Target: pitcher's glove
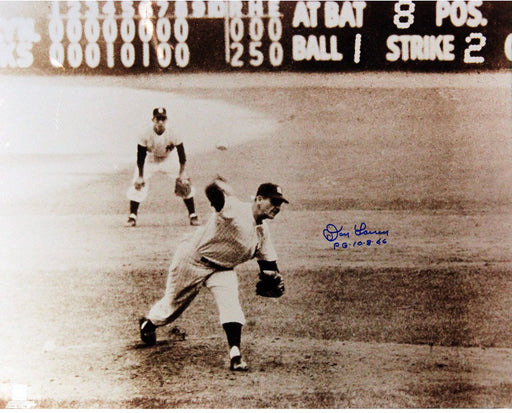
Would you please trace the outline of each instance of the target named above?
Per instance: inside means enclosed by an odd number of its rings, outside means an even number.
[[[280,273],[276,271],[264,270],[259,273],[259,280],[256,285],[256,294],[263,297],[269,297],[276,298],[280,297],[284,294],[285,288],[283,279]]]
[[[174,191],[176,196],[185,199],[191,194],[192,187],[190,179],[182,179],[178,177],[175,182],[175,189]]]

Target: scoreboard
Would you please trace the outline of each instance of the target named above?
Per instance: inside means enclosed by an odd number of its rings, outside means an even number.
[[[160,1],[0,1],[0,72],[17,72],[116,73],[212,71],[332,71],[336,72],[363,70],[454,71],[510,69],[512,58],[512,1],[417,1],[409,0],[387,1]]]

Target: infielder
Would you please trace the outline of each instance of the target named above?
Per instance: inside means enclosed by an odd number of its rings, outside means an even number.
[[[142,134],[137,145],[137,163],[132,182],[127,192],[127,196],[130,201],[130,213],[126,226],[136,226],[137,216],[140,203],[146,200],[148,193],[148,181],[155,172],[160,171],[168,173],[176,170],[176,166],[169,155],[176,147],[179,163],[179,170],[175,185],[175,194],[182,198],[188,211],[190,225],[199,225],[198,217],[195,212],[194,197],[195,191],[185,171],[186,157],[183,141],[166,127],[167,113],[165,108],[160,107],[153,110],[153,126]]]
[[[170,323],[177,319],[196,297],[203,285],[211,291],[217,306],[221,324],[226,334],[229,347],[230,367],[231,371],[245,371],[249,369],[242,358],[240,350],[242,327],[246,321],[239,301],[238,286],[238,278],[234,268],[241,263],[257,258],[260,269],[260,279],[256,286],[256,294],[268,297],[280,297],[284,292],[284,284],[276,263],[276,254],[265,219],[272,219],[279,213],[282,203],[289,203],[284,197],[279,186],[271,183],[261,184],[252,203],[241,201],[233,195],[232,189],[220,176],[205,188],[205,192],[214,210],[205,225],[201,227],[185,241],[178,246],[169,269],[165,293],[162,299],[153,305],[146,317],[142,318],[139,323],[141,339],[148,345],[154,345],[156,341],[156,328]]]

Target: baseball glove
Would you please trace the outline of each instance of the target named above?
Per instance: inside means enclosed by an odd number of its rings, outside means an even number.
[[[175,195],[184,199],[188,197],[191,193],[192,189],[192,185],[190,179],[182,179],[178,177],[175,182]]]
[[[277,298],[283,295],[285,290],[283,278],[279,272],[275,271],[264,270],[259,273],[260,280],[256,283],[256,294],[263,297],[268,297]]]

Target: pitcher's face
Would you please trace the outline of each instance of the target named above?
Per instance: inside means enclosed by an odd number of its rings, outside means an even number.
[[[262,219],[274,219],[276,215],[280,212],[281,204],[282,206],[282,201],[280,200],[258,196],[257,195],[256,202],[259,215]]]

